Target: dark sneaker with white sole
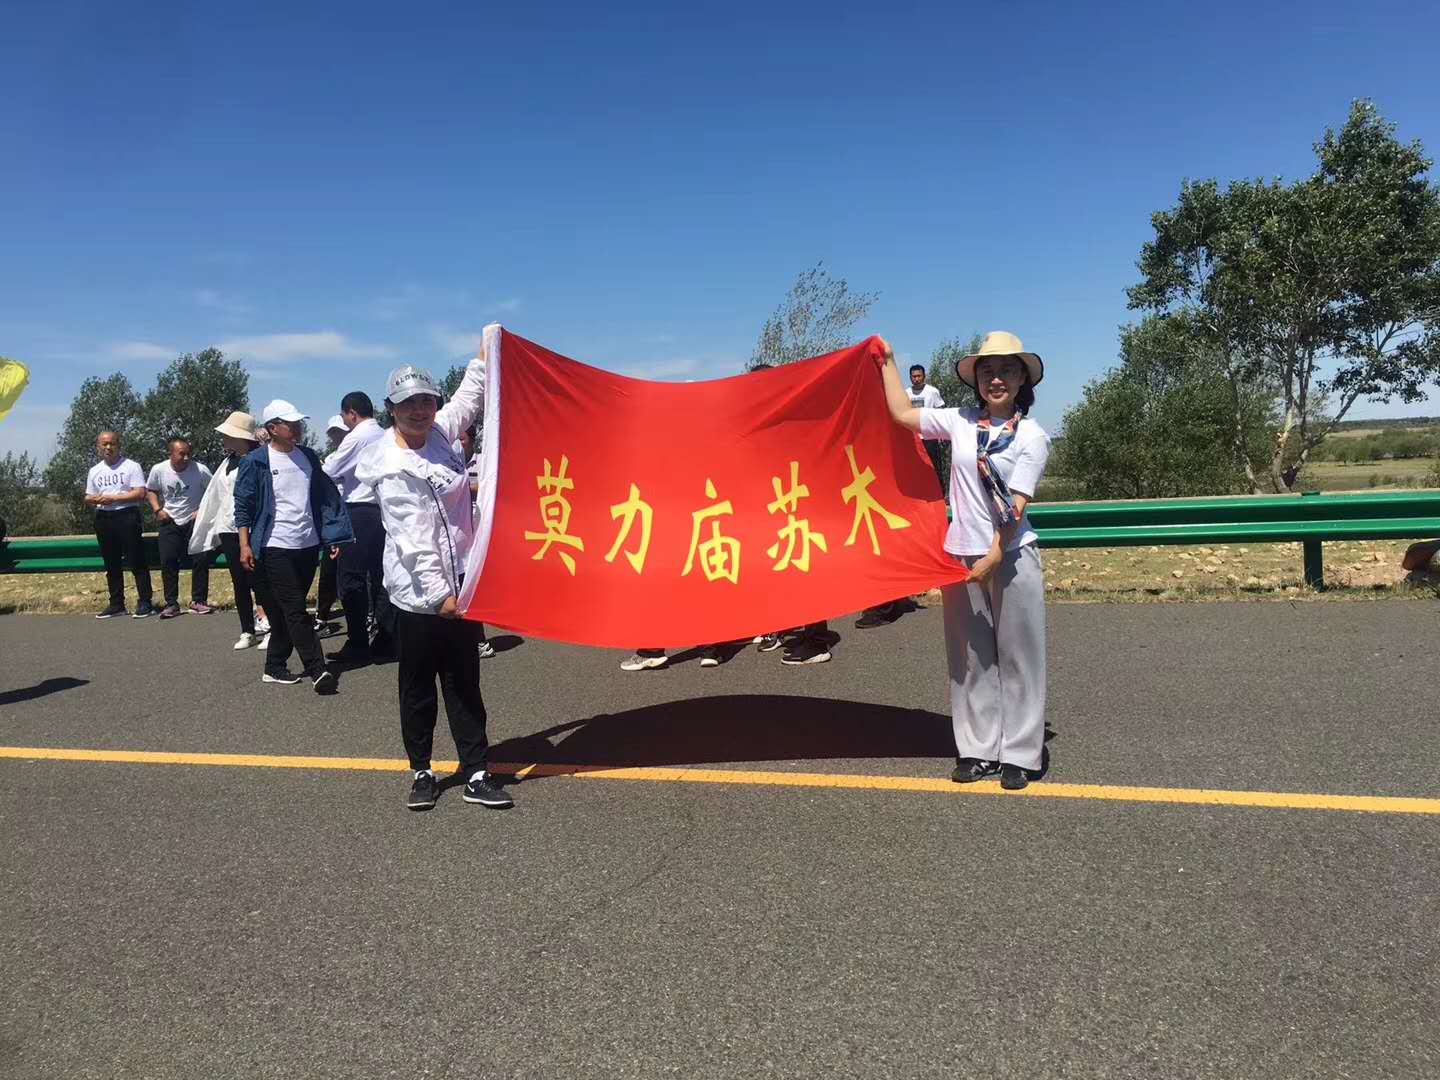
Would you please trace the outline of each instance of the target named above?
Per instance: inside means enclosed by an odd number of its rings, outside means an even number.
[[[265,671],[262,677],[262,682],[285,685],[294,685],[302,681],[302,676],[292,673],[287,669],[280,671]]]
[[[824,663],[831,660],[831,653],[823,643],[813,638],[805,638],[793,642],[786,646],[781,658],[781,663],[787,665],[803,665]]]
[[[118,605],[112,604],[100,612],[95,615],[95,619],[107,619],[121,617],[127,614],[127,609],[122,605]]]
[[[1030,771],[1019,766],[1006,763],[1001,766],[1000,778],[1001,787],[1006,790],[1022,790],[1030,783]]]
[[[415,774],[406,802],[407,809],[418,811],[425,811],[434,807],[438,799],[438,783],[433,773],[428,770],[419,770]]]
[[[149,617],[155,614],[155,609],[151,601],[147,600],[143,600],[137,603],[137,607],[132,615],[133,619],[141,619]]]
[[[996,762],[974,758],[962,757],[957,760],[957,764],[951,776],[952,781],[959,783],[968,783],[978,781],[993,775],[999,770],[999,766]]]
[[[466,784],[462,795],[464,802],[477,804],[496,809],[507,809],[514,806],[514,799],[499,786],[488,772],[481,772],[474,775]]]
[[[313,678],[313,688],[316,693],[322,695],[331,695],[336,693],[338,689],[338,678],[331,672],[327,670],[321,672]]]

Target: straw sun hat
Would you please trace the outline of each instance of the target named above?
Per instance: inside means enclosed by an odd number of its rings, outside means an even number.
[[[234,410],[221,425],[216,426],[215,430],[221,434],[253,442],[258,441],[256,431],[256,424],[252,414]]]
[[[961,381],[976,389],[975,368],[979,359],[991,356],[1013,356],[1022,361],[1028,373],[1028,382],[1033,387],[1043,379],[1044,365],[1038,354],[1024,351],[1021,340],[1013,334],[1005,331],[992,331],[986,335],[978,352],[964,357],[956,362],[956,372]]]

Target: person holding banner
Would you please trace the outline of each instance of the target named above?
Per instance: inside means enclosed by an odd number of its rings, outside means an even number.
[[[951,779],[970,783],[999,772],[1002,788],[1023,789],[1043,768],[1046,682],[1044,585],[1036,538],[1025,512],[1041,478],[1049,452],[1049,437],[1028,414],[1043,374],[1043,362],[1012,334],[998,331],[987,335],[979,351],[956,362],[956,374],[980,397],[980,408],[916,408],[903,386],[889,344],[885,345],[882,373],[891,419],[924,438],[953,443],[949,486],[952,515],[943,550],[969,567],[969,580],[943,588],[944,619],[957,764]]]
[[[356,480],[374,488],[385,530],[384,583],[396,616],[401,731],[413,776],[406,804],[410,810],[425,811],[435,806],[439,792],[431,758],[439,682],[465,782],[463,801],[499,809],[513,807],[513,800],[487,771],[486,713],[479,685],[479,624],[465,619],[459,605],[465,568],[474,536],[474,513],[466,462],[453,446],[460,433],[474,422],[484,402],[486,361],[483,346],[447,405],[440,387],[429,371],[405,364],[389,376],[385,404],[394,420],[393,429],[366,448],[355,468]]]

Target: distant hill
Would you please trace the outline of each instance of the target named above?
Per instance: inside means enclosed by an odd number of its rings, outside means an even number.
[[[1335,432],[1339,434],[1351,430],[1372,430],[1388,428],[1402,428],[1425,427],[1440,425],[1440,417],[1403,417],[1401,418],[1386,418],[1342,421],[1336,425]]]

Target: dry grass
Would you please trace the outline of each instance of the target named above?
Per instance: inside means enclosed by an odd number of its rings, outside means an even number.
[[[1054,549],[1043,552],[1048,595],[1057,602],[1132,602],[1279,599],[1349,600],[1388,597],[1434,598],[1440,594],[1440,572],[1408,575],[1400,568],[1400,558],[1410,541],[1373,541],[1324,544],[1326,592],[1304,588],[1301,544],[1234,545],[1095,549]],[[0,575],[0,613],[66,614],[95,612],[106,604],[106,588],[103,574]],[[228,573],[211,573],[211,604],[229,608],[234,600]],[[181,600],[189,596],[189,573],[181,573]],[[127,599],[134,608],[133,583],[127,575]]]

